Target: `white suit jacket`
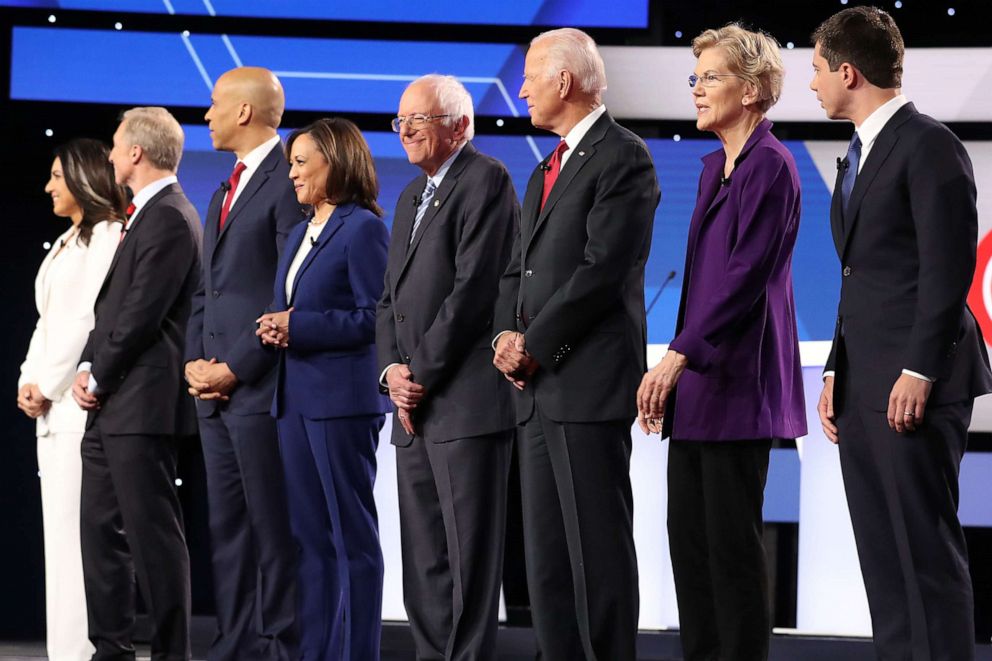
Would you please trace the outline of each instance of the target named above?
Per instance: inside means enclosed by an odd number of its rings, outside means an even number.
[[[74,229],[70,228],[57,239],[40,266],[35,282],[35,297],[39,318],[31,339],[27,355],[21,366],[18,388],[28,383],[37,384],[43,395],[53,402],[49,412],[37,420],[37,434],[76,432],[81,434],[85,431],[86,412],[80,409],[72,398],[71,387],[82,350],[94,325],[94,304],[119,243],[122,224],[118,222],[105,221],[95,224],[88,247],[73,237]],[[61,253],[56,256],[63,241],[68,241]]]

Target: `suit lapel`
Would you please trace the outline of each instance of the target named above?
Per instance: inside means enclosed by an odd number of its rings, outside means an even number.
[[[212,263],[213,255],[217,245],[218,239],[218,229],[220,212],[222,207],[224,197],[226,193],[223,188],[219,187],[214,193],[209,203],[204,226],[203,240],[204,244],[204,254],[207,259],[207,263]]]
[[[336,208],[328,220],[327,225],[320,234],[315,243],[303,261],[295,275],[291,291],[292,296],[287,303],[291,306],[296,295],[298,286],[302,275],[310,266],[319,252],[341,228],[344,223],[344,218],[351,214],[355,207],[355,204],[347,204]],[[304,231],[301,243],[296,246],[297,252],[302,242],[306,240],[306,232]]]
[[[122,255],[134,242],[134,234],[142,224],[138,221],[141,221],[150,209],[154,207],[161,199],[174,192],[182,191],[178,183],[174,183],[167,186],[153,196],[140,210],[131,220],[129,229],[120,243],[115,253],[101,288],[101,293],[107,285]]]
[[[219,244],[237,218],[240,212],[249,204],[252,197],[256,194],[269,178],[271,171],[275,168],[278,161],[282,156],[281,144],[274,146],[248,181],[231,208],[225,221],[224,227],[219,233],[215,247]]]
[[[410,250],[409,239],[416,216],[417,206],[416,201],[426,185],[427,177],[422,174],[413,181],[401,195],[394,218],[391,232],[393,237],[390,246],[388,261],[388,267],[391,282],[389,284],[391,292],[394,296],[402,274],[405,269]],[[413,204],[409,204],[403,200],[412,196]]]
[[[843,248],[841,254],[845,253],[858,218],[858,213],[866,192],[881,169],[898,140],[898,128],[912,116],[916,114],[916,110],[912,103],[907,103],[895,113],[882,129],[875,140],[865,162],[857,176],[855,182],[847,208],[843,210],[844,228]]]
[[[595,146],[605,135],[608,129],[613,125],[613,121],[608,113],[604,113],[590,128],[567,160],[550,192],[544,207],[539,212],[533,229],[524,248],[525,253],[530,243],[538,233],[552,210],[564,194],[573,180],[586,164],[591,161],[596,152]],[[543,172],[539,167],[538,171],[542,175],[539,179],[540,187],[537,196],[530,196],[530,184],[528,188],[528,197],[535,197],[539,207],[541,194],[543,190]]]

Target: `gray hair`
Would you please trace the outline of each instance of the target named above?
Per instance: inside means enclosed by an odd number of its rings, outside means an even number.
[[[474,110],[472,97],[462,83],[453,76],[434,73],[422,76],[411,83],[411,86],[420,83],[425,83],[431,85],[437,102],[442,114],[448,115],[442,123],[453,128],[459,123],[462,117],[469,119],[464,133],[465,141],[473,140],[474,134]]]
[[[698,58],[702,51],[711,48],[720,48],[725,55],[730,72],[739,76],[747,82],[752,84],[757,92],[756,106],[764,114],[780,99],[785,72],[778,43],[772,36],[762,32],[750,31],[733,22],[721,28],[705,30],[692,41],[692,49],[694,56]]]
[[[595,41],[583,31],[572,28],[560,28],[539,34],[530,42],[532,47],[541,42],[548,41],[547,62],[547,77],[555,77],[560,70],[567,70],[574,76],[580,90],[584,93],[598,95],[608,88],[604,64]]]
[[[158,169],[175,172],[180,162],[184,143],[184,133],[178,121],[164,107],[136,107],[122,113],[121,122],[124,139],[131,145],[141,146],[145,157]]]

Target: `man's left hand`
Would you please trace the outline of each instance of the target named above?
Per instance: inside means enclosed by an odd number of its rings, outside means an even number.
[[[932,382],[906,374],[901,374],[895,383],[890,394],[888,403],[887,416],[889,427],[899,433],[915,431],[923,422],[925,406],[933,386]]]
[[[227,363],[217,362],[215,357],[208,361],[199,360],[188,364],[186,371],[190,394],[204,401],[214,400],[229,401],[231,393],[238,383],[237,377],[230,369]]]

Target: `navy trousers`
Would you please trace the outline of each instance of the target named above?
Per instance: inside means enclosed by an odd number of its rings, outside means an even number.
[[[302,661],[374,660],[379,658],[383,572],[383,559],[378,537],[377,514],[373,496],[379,431],[384,423],[384,415],[372,415],[314,420],[289,412],[277,421],[281,453],[286,476],[290,523],[293,536],[299,546],[298,619],[301,638],[301,657]]]

